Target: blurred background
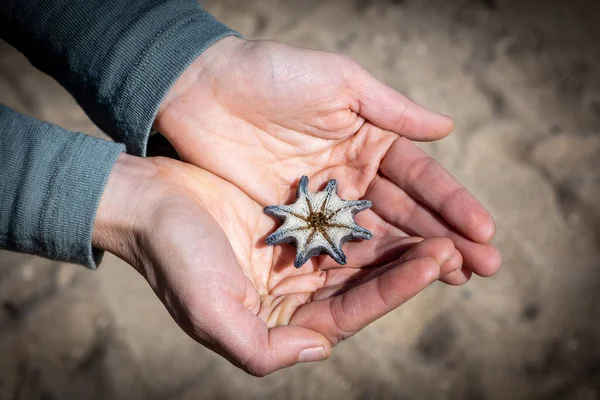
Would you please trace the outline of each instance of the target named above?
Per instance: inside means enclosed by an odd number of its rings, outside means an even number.
[[[437,143],[422,145],[491,209],[499,227],[495,242],[504,256],[504,268],[492,279],[475,278],[462,288],[435,284],[404,306],[335,348],[330,361],[298,366],[262,379],[251,378],[194,342],[179,330],[142,278],[128,266],[108,254],[99,271],[4,252],[0,254],[0,400],[103,399],[434,399],[498,400],[503,399],[600,399],[600,2],[595,0],[260,0],[208,0],[201,3],[223,21],[249,38],[270,38],[301,46],[342,52],[353,57],[377,77],[422,104],[455,118],[456,133]],[[21,54],[0,41],[0,101],[17,110],[71,129],[101,136],[70,96],[49,78],[32,68]]]

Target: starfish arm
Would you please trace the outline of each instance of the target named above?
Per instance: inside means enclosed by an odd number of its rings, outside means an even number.
[[[335,201],[339,199],[336,194],[337,188],[337,182],[335,179],[331,179],[324,190],[316,193],[312,193],[310,197],[311,197],[312,209],[314,212],[318,212],[325,213],[330,207],[330,202]]]
[[[297,217],[292,214],[286,214],[284,223],[274,232],[266,238],[266,245],[275,245],[285,243],[296,242],[297,244],[302,244],[302,236],[307,235],[303,232],[310,229],[305,220]]]
[[[348,201],[349,205],[348,205],[350,208],[353,215],[370,208],[372,207],[372,202],[369,200],[358,200],[354,201]]]
[[[342,246],[347,242],[351,240],[359,239],[364,240],[368,240],[372,238],[372,234],[366,229],[352,222],[352,223],[347,225],[343,224],[333,224],[329,225],[327,231],[335,245],[335,248],[339,254],[339,252],[343,253]]]
[[[300,231],[308,230],[308,228],[300,227],[301,228],[284,229],[281,227],[267,237],[265,241],[267,245],[276,245],[286,243],[298,242],[298,235]]]
[[[370,208],[372,206],[372,202],[369,200],[354,200],[356,201],[343,200],[338,198],[336,202],[332,201],[330,202],[332,206],[335,205],[335,207],[331,207],[331,217],[334,217],[339,214],[349,211],[353,215]]]
[[[351,236],[349,238],[354,239],[370,240],[372,236],[371,232],[357,224],[354,219],[355,214],[352,210],[352,208],[348,208],[333,215],[328,224],[333,227],[344,228],[350,231]],[[366,206],[366,204],[362,204],[359,206]],[[357,201],[352,203],[359,203]]]
[[[307,176],[302,176],[300,179],[297,189],[297,198],[307,198],[309,197],[308,184],[309,180]]]
[[[293,242],[293,236],[291,236],[285,232],[282,232],[280,228],[278,230],[274,232],[266,238],[265,243],[270,246],[278,245],[280,244]]]
[[[373,236],[371,232],[368,230],[356,224],[355,224],[353,228],[352,240],[353,239],[366,240],[371,240]]]
[[[286,220],[290,218],[295,218],[299,220],[305,221],[306,217],[302,211],[297,209],[294,205],[271,205],[273,206],[268,206],[264,208],[265,214],[277,217],[277,218]]]
[[[355,221],[352,220],[348,221],[344,221],[341,223],[330,223],[329,227],[336,239],[337,240],[343,240],[344,244],[347,241],[355,239],[366,240],[370,240],[372,237],[372,233],[368,230],[355,223]],[[344,240],[341,238],[345,238]]]
[[[324,249],[320,247],[314,247],[307,251],[298,251],[296,257],[294,261],[294,267],[296,268],[300,268],[311,258],[319,255],[324,252]]]
[[[299,268],[307,262],[309,258],[313,257],[321,253],[321,251],[318,247],[318,244],[314,244],[314,241],[318,233],[316,230],[312,229],[307,234],[303,235],[301,245],[296,246],[296,258],[294,261],[294,267]]]
[[[330,194],[335,194],[337,193],[338,183],[336,179],[331,179],[328,183],[324,191]]]
[[[341,243],[335,241],[333,237],[331,237],[329,233],[317,231],[315,230],[306,242],[304,246],[297,246],[297,254],[294,265],[298,269],[312,257],[325,253],[329,254],[337,263],[343,265],[347,262],[346,257],[341,248]]]
[[[346,265],[347,261],[345,254],[342,249],[343,241],[341,240],[335,240],[332,234],[334,232],[329,232],[326,230],[321,233],[327,244],[324,248],[327,253],[340,265]]]

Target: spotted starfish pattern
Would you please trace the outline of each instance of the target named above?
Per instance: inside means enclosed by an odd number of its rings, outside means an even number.
[[[372,239],[372,234],[366,229],[356,224],[354,217],[357,213],[371,207],[371,202],[367,200],[350,201],[339,198],[337,194],[337,183],[335,179],[329,181],[324,191],[313,193],[308,192],[308,176],[302,176],[297,189],[297,200],[291,205],[275,205],[266,207],[263,212],[283,220],[283,224],[265,240],[267,245],[276,245],[284,243],[294,243],[297,250],[294,266],[298,269],[312,257],[324,253],[328,254],[338,263],[342,265],[347,263],[346,257],[342,249],[342,245],[350,240],[358,239],[367,240]]]

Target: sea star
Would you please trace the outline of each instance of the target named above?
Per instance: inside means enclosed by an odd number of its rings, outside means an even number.
[[[337,195],[337,181],[333,179],[329,181],[324,191],[313,193],[308,192],[308,176],[302,176],[297,189],[297,200],[291,205],[276,205],[265,207],[264,212],[284,220],[283,224],[265,240],[267,245],[275,245],[292,242],[296,244],[297,252],[294,265],[298,269],[310,258],[326,251],[336,262],[342,265],[346,264],[346,258],[341,246],[349,240],[358,239],[368,240],[372,238],[372,234],[366,229],[356,224],[354,217],[357,213],[371,207],[371,202],[367,200],[350,201],[341,199]]]

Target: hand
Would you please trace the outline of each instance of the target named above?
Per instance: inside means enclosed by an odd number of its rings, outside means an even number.
[[[265,237],[274,230],[277,222],[263,213],[262,206],[235,186],[194,166],[163,158],[142,159],[122,154],[112,171],[96,215],[93,237],[94,246],[108,250],[132,265],[145,277],[177,323],[193,338],[250,373],[261,376],[298,362],[317,361],[329,357],[331,346],[355,333],[373,321],[404,303],[441,275],[459,269],[463,261],[450,240],[376,236],[373,240],[346,245],[350,263],[342,269],[326,256],[318,257],[297,270],[292,265],[296,250],[290,245],[269,247],[264,244]],[[371,216],[359,221],[372,230],[377,223]]]
[[[489,242],[493,237],[495,226],[492,218],[479,202],[446,171],[416,146],[411,140],[435,140],[446,136],[453,128],[449,118],[427,110],[379,82],[347,57],[337,54],[301,49],[274,42],[262,41],[251,42],[232,37],[220,41],[207,50],[183,75],[165,98],[154,125],[173,145],[183,160],[199,166],[232,183],[262,206],[288,202],[299,177],[308,174],[314,191],[332,177],[341,182],[340,196],[350,199],[366,198],[373,201],[373,210],[365,213],[379,237],[418,236],[425,238],[446,237],[453,241],[464,259],[465,268],[443,278],[449,284],[462,284],[468,280],[472,271],[482,276],[492,276],[500,267],[500,254]]]

